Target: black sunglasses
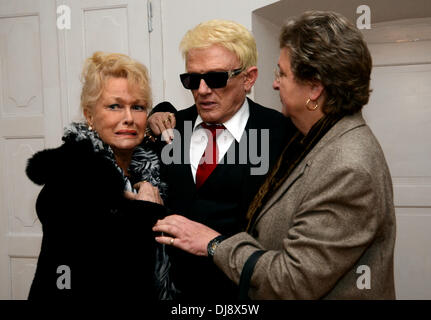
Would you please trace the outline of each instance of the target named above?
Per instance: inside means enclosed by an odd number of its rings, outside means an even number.
[[[225,87],[227,85],[227,81],[231,78],[241,73],[244,70],[241,68],[227,71],[214,71],[202,74],[198,73],[185,73],[180,75],[181,82],[186,89],[194,90],[199,88],[201,80],[202,78],[208,87],[212,89],[221,88]]]

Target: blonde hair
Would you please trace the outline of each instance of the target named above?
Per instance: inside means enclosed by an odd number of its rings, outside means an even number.
[[[189,51],[196,48],[207,48],[213,45],[220,45],[232,52],[237,56],[241,64],[242,69],[257,65],[257,51],[255,39],[251,33],[244,26],[232,21],[216,19],[201,23],[186,33],[180,44],[180,49],[185,60]]]
[[[86,59],[82,73],[82,79],[83,85],[81,95],[81,108],[83,113],[87,110],[91,110],[95,105],[102,94],[107,78],[111,77],[120,78],[124,78],[128,80],[129,86],[137,86],[140,97],[145,101],[145,107],[149,113],[152,103],[151,90],[147,68],[142,64],[126,55],[117,53],[108,53],[97,51],[91,57]]]

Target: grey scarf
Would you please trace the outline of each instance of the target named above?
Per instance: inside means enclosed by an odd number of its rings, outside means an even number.
[[[161,196],[164,201],[166,200],[167,192],[167,187],[166,183],[162,182],[160,178],[160,162],[158,156],[153,151],[145,149],[141,146],[137,146],[134,150],[131,163],[128,171],[130,178],[125,175],[123,171],[116,162],[114,154],[112,149],[109,145],[102,141],[97,132],[88,129],[88,126],[84,123],[72,123],[64,129],[64,133],[63,140],[70,139],[77,141],[87,140],[91,141],[95,152],[100,153],[114,165],[122,175],[125,183],[125,191],[137,192],[133,189],[132,185],[143,180],[150,182],[153,186],[158,187]]]

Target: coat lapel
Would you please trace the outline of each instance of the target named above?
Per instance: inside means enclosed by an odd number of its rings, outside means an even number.
[[[292,173],[263,207],[261,211],[253,224],[252,230],[257,223],[268,211],[290,188],[290,187],[302,177],[307,167],[311,164],[314,157],[317,154],[328,144],[345,133],[358,127],[366,125],[361,112],[359,112],[351,116],[345,116],[329,130],[327,134],[323,137],[295,169]]]

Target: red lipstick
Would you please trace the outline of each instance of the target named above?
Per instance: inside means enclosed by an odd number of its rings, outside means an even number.
[[[120,130],[116,132],[116,134],[125,135],[133,135],[133,136],[137,135],[137,131],[135,130],[128,130],[124,129],[126,130]]]

